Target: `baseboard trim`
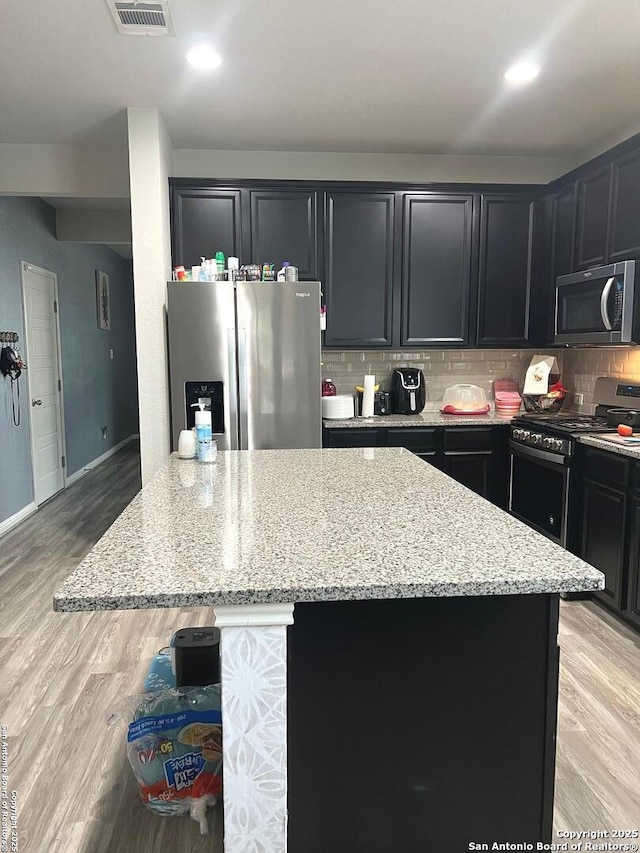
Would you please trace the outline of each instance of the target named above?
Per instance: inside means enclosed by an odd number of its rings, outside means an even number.
[[[87,464],[73,474],[67,477],[66,482],[66,488],[70,487],[93,469],[112,456],[129,443],[139,438],[139,434],[132,434],[108,450],[104,453]]]
[[[35,502],[31,502],[16,513],[11,516],[0,523],[0,537],[9,532],[10,530],[35,512],[37,508]]]

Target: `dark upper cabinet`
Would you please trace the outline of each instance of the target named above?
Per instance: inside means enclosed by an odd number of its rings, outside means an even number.
[[[577,183],[576,246],[576,269],[582,269],[606,263],[607,257],[607,241],[611,176],[611,166],[607,165],[580,179]]]
[[[502,195],[483,195],[481,205],[477,340],[479,346],[507,345],[511,346],[528,344],[530,340],[530,304],[533,273],[534,235],[534,201],[529,197]]]
[[[622,606],[626,512],[627,497],[625,492],[586,478],[583,483],[582,547],[581,554],[582,558],[605,574],[605,590],[594,593],[619,608]]]
[[[225,252],[225,257],[232,256],[241,257],[241,192],[232,190],[176,188],[172,189],[172,254],[174,266],[181,264],[188,268],[195,265],[199,265],[202,257],[212,258],[218,250]]]
[[[430,195],[406,194],[404,198],[403,224],[402,296],[401,345],[419,346],[468,344],[468,338],[471,267],[473,195]]]
[[[364,347],[390,346],[392,342],[392,310],[394,259],[394,225],[395,193],[345,192],[336,191],[325,193],[325,223],[324,294],[327,307],[327,329],[324,342],[327,347],[357,346]]]
[[[613,162],[612,170],[612,181],[609,229],[609,246],[608,259],[612,262],[630,259],[640,259],[640,151],[637,150]]]
[[[300,279],[313,280],[321,279],[319,264],[318,205],[318,192],[311,190],[287,190],[281,191],[262,190],[250,192],[251,241],[251,262],[261,264],[267,262],[274,263],[277,271],[285,260],[298,267]]]
[[[558,276],[572,273],[574,269],[575,223],[576,203],[576,186],[573,182],[552,198],[551,276],[553,283]]]

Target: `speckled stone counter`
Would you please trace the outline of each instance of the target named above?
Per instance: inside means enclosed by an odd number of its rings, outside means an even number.
[[[341,420],[323,419],[324,426],[328,428],[366,428],[451,426],[470,425],[507,425],[511,423],[512,417],[499,415],[492,411],[485,415],[460,416],[456,415],[444,415],[437,411],[425,411],[418,415],[382,415],[369,418],[355,417],[351,419]]]
[[[55,610],[65,611],[213,605],[212,619],[219,628],[224,772],[224,848],[231,853],[368,849],[368,853],[423,849],[425,837],[441,853],[467,848],[469,838],[513,837],[530,842],[551,840],[557,688],[558,592],[602,589],[603,575],[402,448],[223,452],[214,466],[172,458],[132,502],[53,597]],[[181,611],[173,631],[189,624],[189,611]],[[380,791],[384,789],[386,808],[380,812]],[[389,779],[409,780],[408,784],[387,785]]]
[[[626,445],[608,441],[595,435],[582,435],[577,438],[579,443],[599,449],[617,454],[626,456],[640,460],[640,445]]]
[[[53,606],[60,611],[443,596],[468,596],[591,590],[602,587],[602,574],[403,449],[385,449],[257,451],[219,453],[217,464],[209,466],[173,457],[141,492],[56,593]]]

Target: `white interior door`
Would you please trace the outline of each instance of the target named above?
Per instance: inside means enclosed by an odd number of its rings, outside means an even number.
[[[30,410],[31,439],[35,500],[36,505],[40,505],[63,488],[65,484],[64,467],[64,444],[62,420],[62,404],[57,315],[57,283],[55,274],[35,267],[27,263],[22,263],[22,273],[27,349],[26,353],[29,396],[27,403]]]

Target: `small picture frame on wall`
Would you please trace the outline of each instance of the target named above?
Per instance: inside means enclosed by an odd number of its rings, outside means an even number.
[[[99,329],[106,330],[110,330],[111,326],[110,298],[109,285],[109,275],[102,271],[96,269],[95,273],[96,283],[97,324]]]

